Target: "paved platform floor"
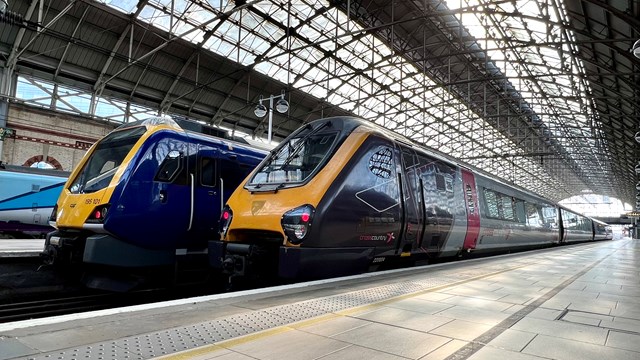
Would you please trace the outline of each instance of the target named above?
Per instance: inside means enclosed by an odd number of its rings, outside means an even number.
[[[45,239],[0,239],[0,257],[37,257],[39,253],[43,251]]]
[[[548,249],[509,255],[369,274],[341,279],[221,295],[43,320],[0,324],[0,359],[149,359],[153,358],[205,360],[254,359],[452,359],[594,359],[640,359],[640,240],[626,239]]]

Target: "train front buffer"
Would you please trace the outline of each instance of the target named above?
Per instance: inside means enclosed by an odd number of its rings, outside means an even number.
[[[221,237],[230,241],[210,241],[208,252],[211,266],[232,278],[239,277],[307,280],[334,277],[365,272],[373,261],[374,247],[336,246],[301,246],[308,241],[312,241],[311,234],[316,214],[315,208],[311,205],[305,204],[284,212],[279,221],[281,232],[235,228],[228,234],[230,224],[233,219],[233,214],[230,208],[226,208],[222,215],[221,224]],[[272,229],[276,227],[266,227]]]
[[[261,220],[271,224],[270,231],[251,229],[253,224],[247,223],[242,229],[234,229],[229,234],[229,228],[233,218],[233,212],[229,206],[225,207],[221,216],[220,227],[221,238],[228,241],[209,241],[209,253],[210,265],[214,268],[220,270],[231,277],[281,277],[281,263],[282,253],[286,254],[286,249],[290,247],[297,247],[307,236],[311,228],[315,211],[314,207],[307,204],[285,212],[280,218],[279,225],[276,216],[271,215]],[[275,231],[278,227],[281,231]]]

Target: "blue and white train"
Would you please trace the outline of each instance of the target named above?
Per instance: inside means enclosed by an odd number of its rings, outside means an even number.
[[[48,223],[48,219],[66,181],[69,173],[64,171],[56,170],[33,168],[22,166],[0,164],[0,238],[44,238],[47,233],[54,230]]]

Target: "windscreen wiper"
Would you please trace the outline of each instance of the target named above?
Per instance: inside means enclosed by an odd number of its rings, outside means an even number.
[[[331,120],[323,124],[315,129],[311,131],[301,138],[293,149],[288,156],[280,166],[279,169],[282,170],[294,159],[303,148],[305,141],[310,137],[326,127],[331,126]]]

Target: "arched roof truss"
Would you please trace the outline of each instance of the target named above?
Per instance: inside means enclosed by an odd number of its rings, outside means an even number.
[[[65,109],[85,111],[60,93],[59,88],[76,88],[91,96],[90,114],[97,114],[102,100],[121,108],[123,101],[163,113],[179,114],[260,137],[266,133],[266,119],[256,119],[252,112],[260,97],[285,93],[291,107],[287,114],[274,116],[274,138],[281,139],[303,123],[320,117],[349,114],[360,116],[465,162],[554,200],[590,192],[613,196],[632,203],[635,196],[635,166],[638,160],[634,135],[638,128],[640,64],[627,50],[640,37],[639,4],[612,0],[532,0],[500,1],[478,0],[390,0],[253,0],[125,0],[77,1],[47,0],[44,12],[37,1],[10,3],[10,9],[27,17],[21,27],[1,24],[0,49],[6,73],[52,81],[61,86],[42,87],[44,96],[60,100]],[[126,113],[142,111],[126,104]],[[10,95],[11,88],[1,90]]]

